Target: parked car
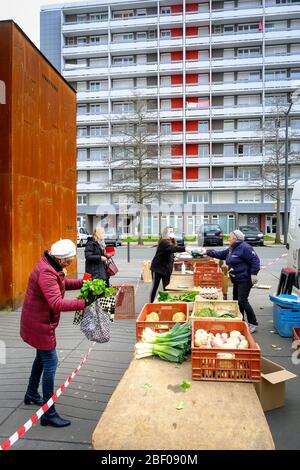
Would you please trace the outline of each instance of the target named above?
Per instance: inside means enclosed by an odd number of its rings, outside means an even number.
[[[200,229],[198,233],[198,246],[210,245],[214,245],[223,246],[223,232],[220,225],[218,224],[204,224]]]
[[[105,228],[105,238],[104,240],[106,245],[109,246],[113,246],[115,247],[120,246],[122,245],[121,241],[120,236],[115,230],[113,227],[109,227]]]
[[[264,244],[264,238],[263,240],[264,235],[259,229],[259,228],[255,226],[242,225],[238,227],[240,231],[242,231],[245,236],[245,241],[250,244],[263,246]]]
[[[83,227],[79,227],[77,230],[77,246],[82,247],[85,245],[86,245],[88,238],[89,237],[91,236],[87,230]]]

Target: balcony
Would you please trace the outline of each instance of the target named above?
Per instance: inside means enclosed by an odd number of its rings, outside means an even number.
[[[225,23],[235,22],[234,20],[238,20],[244,18],[248,20],[260,19],[263,15],[263,8],[257,6],[242,8],[240,6],[236,8],[226,9],[213,9],[211,13],[211,17],[213,21],[216,20],[220,20]]]
[[[88,147],[92,147],[104,145],[108,146],[109,139],[108,134],[107,136],[89,137],[87,136],[83,137],[77,136],[77,147],[79,148],[84,147],[84,148]]]
[[[106,32],[109,28],[109,23],[107,18],[106,20],[100,21],[88,20],[84,22],[66,22],[62,24],[62,32],[66,35],[73,33],[84,34],[99,34],[100,31]]]
[[[263,156],[261,155],[240,155],[236,154],[231,156],[225,156],[220,154],[218,155],[212,155],[211,160],[211,164],[215,166],[219,166],[238,165],[238,166],[245,165],[249,166],[250,165],[255,165],[262,164],[263,162]]]
[[[255,105],[239,104],[235,106],[216,106],[211,108],[211,117],[226,117],[253,116],[260,116],[263,112],[263,108],[261,104]]]
[[[109,164],[109,159],[107,156],[105,159],[99,160],[77,160],[77,170],[98,170],[107,168]]]
[[[91,44],[85,43],[87,44],[66,45],[63,47],[62,52],[63,56],[69,59],[77,59],[89,57],[93,58],[94,57],[99,57],[100,49],[101,47],[101,55],[107,55],[109,51],[108,42],[96,44]]]
[[[90,193],[93,192],[100,192],[98,191],[104,192],[108,191],[107,192],[111,190],[110,185],[110,183],[108,179],[108,177],[106,181],[96,182],[87,182],[89,181],[83,182],[77,182],[77,191],[80,192]]]

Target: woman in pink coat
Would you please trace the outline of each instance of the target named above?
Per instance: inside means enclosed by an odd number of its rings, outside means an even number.
[[[70,265],[76,256],[76,245],[70,240],[65,239],[57,242],[52,245],[50,252],[46,252],[31,273],[29,280],[22,311],[20,332],[22,339],[36,350],[36,357],[34,361],[24,402],[26,404],[34,403],[40,405],[47,402],[54,392],[54,384],[55,374],[58,362],[56,350],[56,342],[55,331],[59,323],[61,311],[83,310],[86,305],[84,300],[72,300],[64,299],[65,290],[76,290],[82,287],[83,280],[73,280],[65,278],[66,267]],[[54,405],[41,417],[41,426],[51,425],[57,427],[63,427],[72,423],[60,417],[56,411]],[[38,392],[38,387],[43,373],[42,381],[43,399]]]

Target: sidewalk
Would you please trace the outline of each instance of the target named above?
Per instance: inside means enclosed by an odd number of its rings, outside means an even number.
[[[111,339],[109,343],[96,345],[87,361],[70,385],[57,401],[57,409],[63,416],[72,420],[72,425],[62,429],[43,427],[38,423],[15,444],[11,449],[69,449],[73,450],[91,449],[91,435],[113,391],[130,363],[135,342],[135,320],[116,321],[111,327]],[[266,415],[277,449],[298,449],[300,428],[300,368],[291,363],[291,338],[283,338],[273,333],[272,314],[272,305],[267,296],[276,290],[279,274],[286,261],[284,259],[259,274],[259,283],[273,285],[270,290],[252,289],[250,300],[256,311],[259,322],[259,330],[254,336],[260,345],[264,356],[281,364],[299,377],[286,383],[286,404],[284,408],[268,412]],[[0,365],[0,444],[12,434],[32,416],[37,409],[34,405],[26,406],[22,403],[35,351],[19,339],[19,325],[20,311],[8,313],[0,312],[0,340],[5,341],[7,349],[7,365]],[[61,321],[57,331],[59,366],[56,377],[56,387],[60,386],[78,365],[91,343],[84,338],[78,327],[72,324],[74,312],[66,312],[61,315]],[[114,280],[115,285],[124,282],[132,284],[139,284],[136,300],[136,312],[148,300],[151,284],[145,284],[139,280],[142,262],[139,260],[128,265],[126,260],[119,260],[118,266],[124,278],[117,276]],[[273,258],[269,249],[261,264],[265,264]],[[78,294],[74,292],[68,292],[68,297],[74,297]],[[278,345],[278,349],[273,349],[272,344]]]

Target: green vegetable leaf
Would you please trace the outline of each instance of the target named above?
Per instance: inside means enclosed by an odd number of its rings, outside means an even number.
[[[185,405],[185,402],[184,401],[180,401],[177,406],[176,408],[177,410],[181,410],[184,409]]]
[[[143,386],[144,389],[151,389],[152,387],[152,385],[148,383],[145,383]]]
[[[183,389],[187,389],[191,387],[191,383],[189,381],[183,380],[181,384],[179,386]]]

